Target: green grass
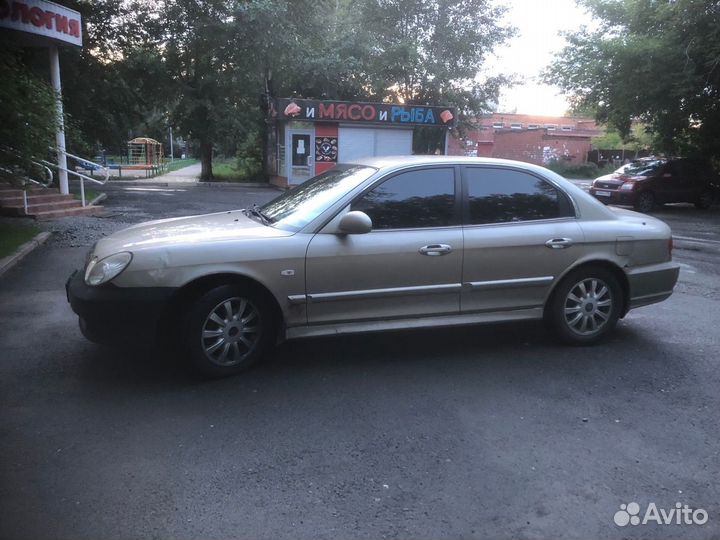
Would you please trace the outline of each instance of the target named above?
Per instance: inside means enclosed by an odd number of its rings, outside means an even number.
[[[175,159],[172,163],[168,161],[166,164],[165,172],[170,172],[189,166],[196,164],[200,160],[194,159]]]
[[[90,189],[85,189],[85,195],[86,203],[89,203],[88,204],[93,200],[99,195],[99,194],[100,193]],[[73,197],[77,200],[81,200],[81,194],[79,191],[75,193],[73,193]]]
[[[217,159],[213,161],[213,171],[214,181],[223,182],[264,182],[267,180],[260,174],[248,174],[248,171],[237,169],[237,159],[233,158],[234,159]]]
[[[14,253],[18,247],[30,240],[42,230],[38,227],[30,224],[16,224],[0,223],[0,258],[8,256]]]

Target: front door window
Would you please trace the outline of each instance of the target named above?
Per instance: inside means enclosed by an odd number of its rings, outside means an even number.
[[[292,166],[309,166],[310,146],[310,135],[304,134],[292,134]]]

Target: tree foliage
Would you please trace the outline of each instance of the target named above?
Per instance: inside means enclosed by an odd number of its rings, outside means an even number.
[[[568,44],[548,69],[547,77],[573,95],[576,105],[596,107],[598,119],[615,127],[623,138],[630,134],[633,121],[639,120],[647,125],[654,135],[657,148],[669,153],[697,154],[720,157],[720,65],[720,3],[703,0],[579,0],[599,22],[595,30],[584,28],[567,35]]]
[[[504,10],[488,0],[166,0],[157,3],[140,0],[70,0],[65,3],[83,14],[85,48],[62,51],[63,89],[66,110],[86,143],[84,153],[103,148],[122,153],[128,139],[142,134],[163,140],[169,126],[197,143],[202,163],[202,179],[211,180],[213,151],[258,160],[258,153],[248,141],[263,141],[270,131],[265,115],[270,98],[288,96],[325,99],[399,101],[411,104],[448,104],[470,117],[487,111],[488,103],[496,101],[502,78],[479,79],[478,75],[489,53],[512,33],[498,22]],[[437,145],[437,130],[429,131],[422,144],[431,152]],[[70,147],[78,148],[78,141],[71,137]]]
[[[34,179],[44,178],[34,164],[37,160],[49,157],[50,147],[55,145],[55,135],[57,120],[55,105],[56,96],[51,86],[28,69],[22,59],[22,51],[2,41],[0,45],[0,72],[4,75],[0,76],[0,127],[0,177],[11,180],[16,174]]]

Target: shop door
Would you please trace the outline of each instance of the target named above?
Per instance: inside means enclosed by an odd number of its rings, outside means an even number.
[[[290,150],[289,163],[289,185],[297,185],[302,183],[314,176],[314,156],[313,131],[309,130],[292,130],[288,132]]]

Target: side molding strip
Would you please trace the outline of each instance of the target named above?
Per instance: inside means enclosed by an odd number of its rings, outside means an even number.
[[[514,279],[502,280],[486,281],[468,282],[463,285],[469,286],[471,290],[483,290],[503,288],[514,287],[531,287],[551,284],[554,278],[553,276],[542,276],[544,277]]]
[[[298,295],[288,296],[288,299],[291,304],[327,302],[345,300],[379,298],[402,296],[459,292],[463,286],[459,283],[447,284],[420,286],[350,291],[346,291],[327,293],[315,293],[304,295]]]

